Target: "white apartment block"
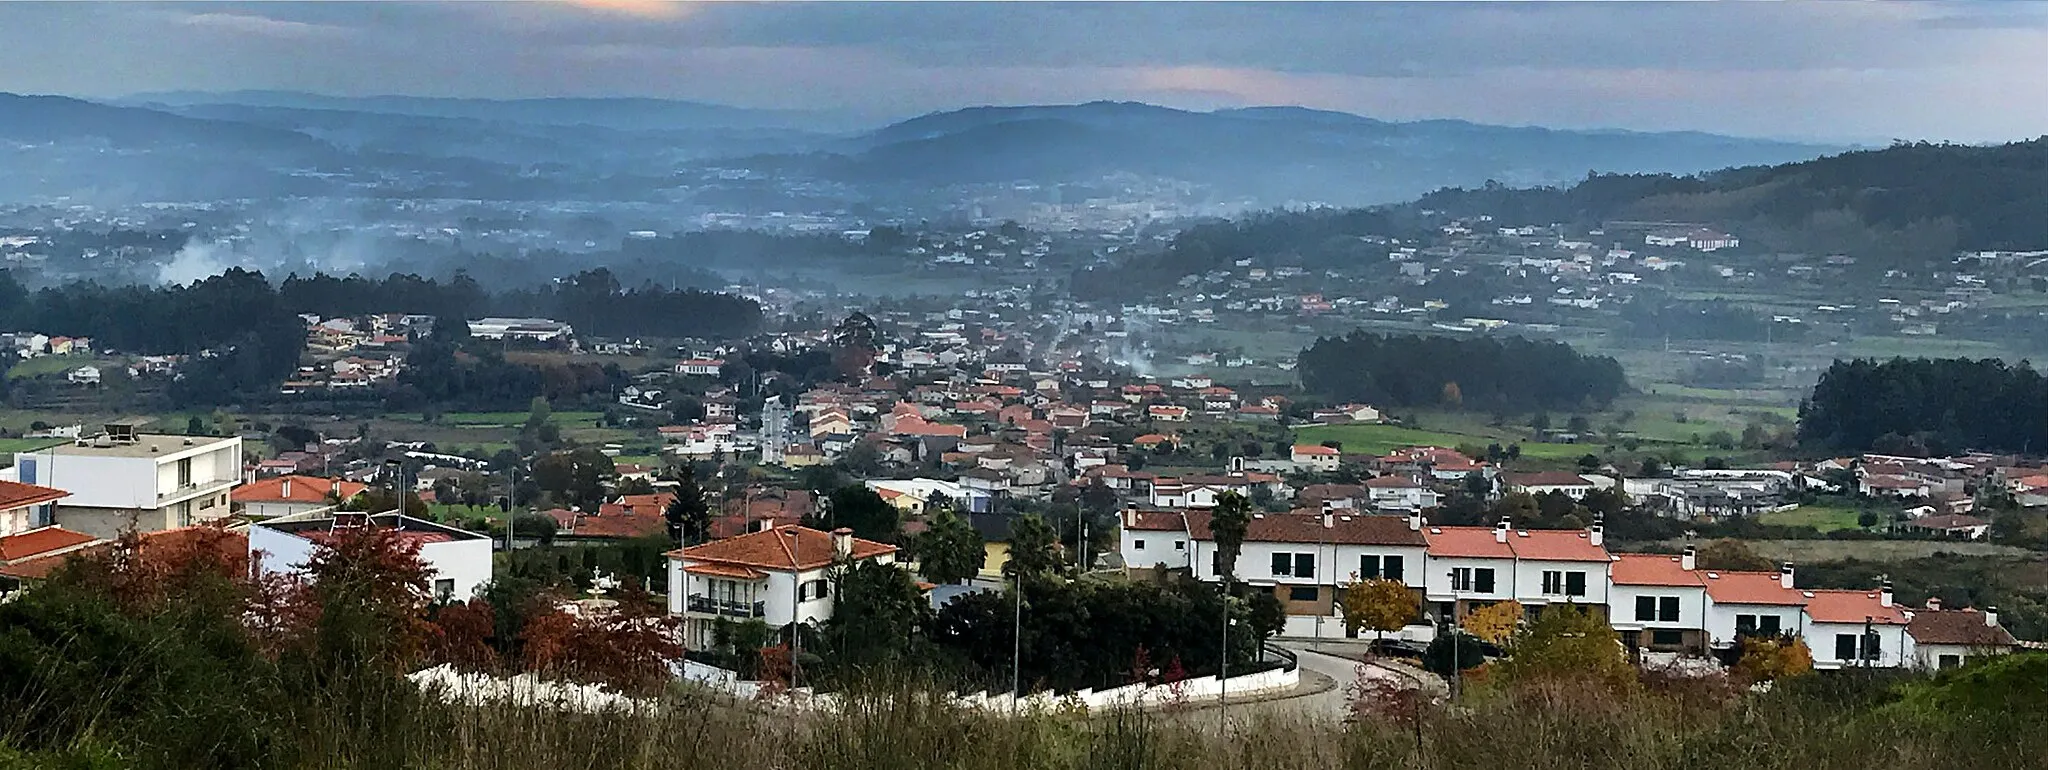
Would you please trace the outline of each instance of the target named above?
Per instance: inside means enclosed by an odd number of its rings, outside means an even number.
[[[64,490],[71,494],[55,504],[52,524],[103,538],[114,538],[126,530],[153,532],[207,522],[230,515],[230,491],[240,483],[243,466],[242,439],[152,434],[137,432],[138,422],[108,424],[104,433],[39,450],[16,453],[6,479]]]

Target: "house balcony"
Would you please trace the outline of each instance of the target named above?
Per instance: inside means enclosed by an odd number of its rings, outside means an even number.
[[[687,597],[686,610],[691,613],[741,618],[758,618],[765,617],[765,601],[744,602],[715,599],[706,595],[694,594]]]
[[[223,479],[219,480],[191,482],[180,484],[171,490],[158,494],[157,499],[159,507],[181,500],[205,496],[227,491],[239,483],[239,479]]]

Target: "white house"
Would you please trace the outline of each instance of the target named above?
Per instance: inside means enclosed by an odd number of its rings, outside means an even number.
[[[1281,514],[1253,514],[1233,570],[1239,581],[1273,592],[1287,616],[1282,635],[1306,637],[1341,637],[1346,635],[1339,602],[1341,588],[1355,578],[1385,578],[1417,586],[1426,561],[1428,544],[1419,512],[1409,516],[1368,515],[1333,509],[1318,511],[1307,509]],[[1191,577],[1208,582],[1220,581],[1209,512],[1191,511],[1185,514],[1190,551],[1188,561]],[[1428,638],[1429,626],[1419,622],[1401,632],[1404,636]],[[1124,554],[1125,562],[1134,567],[1147,566],[1134,548]]]
[[[1575,500],[1582,499],[1585,495],[1598,487],[1596,482],[1581,475],[1567,472],[1539,472],[1531,473],[1507,474],[1507,487],[1509,492],[1518,492],[1533,495],[1555,492],[1560,492]]]
[[[1716,650],[1735,645],[1739,635],[1777,635],[1803,633],[1807,595],[1794,588],[1794,568],[1787,562],[1778,573],[1707,570],[1703,572],[1709,601],[1705,629],[1708,644]]]
[[[1911,650],[1910,665],[1924,669],[1944,669],[1958,667],[1973,657],[2007,654],[2017,646],[2015,638],[1999,624],[1999,615],[1996,608],[1951,610],[1942,610],[1938,599],[1930,599],[1925,609],[1912,611],[1906,631]]]
[[[1341,455],[1341,450],[1326,446],[1297,444],[1292,447],[1290,459],[1295,465],[1315,472],[1335,472],[1338,468]]]
[[[243,514],[257,518],[273,518],[330,509],[368,490],[368,485],[361,482],[289,474],[259,480],[235,489],[231,494],[231,500]]]
[[[10,481],[0,481],[0,538],[50,526],[53,520],[53,510],[56,502],[70,495],[65,490]],[[0,564],[10,557],[4,549],[0,549]]]
[[[1859,667],[1895,668],[1906,665],[1909,658],[1907,627],[1911,618],[1904,608],[1896,604],[1889,581],[1875,591],[1843,590],[1812,590],[1801,592],[1806,599],[1803,636],[1812,653],[1815,668],[1821,670]]]
[[[1495,527],[1452,526],[1430,527],[1425,530],[1428,560],[1423,580],[1428,611],[1437,620],[1459,621],[1469,612],[1484,606],[1514,598],[1517,565],[1513,548],[1509,543],[1510,528],[1505,523]]]
[[[1608,601],[1610,623],[1630,649],[1705,654],[1708,648],[1705,632],[1709,604],[1705,577],[1697,568],[1696,549],[1689,544],[1682,554],[1675,556],[1659,554],[1617,554],[1610,568],[1613,583]]]
[[[1370,504],[1374,509],[1408,511],[1434,508],[1439,505],[1440,495],[1427,485],[1407,477],[1395,475],[1378,477],[1366,480],[1363,484]]]
[[[1182,513],[1170,511],[1142,511],[1131,505],[1123,511],[1119,535],[1119,552],[1127,570],[1152,569],[1162,567],[1169,569],[1186,569],[1190,568],[1192,549],[1187,524]]]
[[[835,566],[861,561],[895,564],[896,546],[855,538],[845,527],[829,533],[791,524],[668,552],[669,613],[685,618],[686,644],[696,649],[710,645],[717,620],[759,620],[776,629],[798,622],[817,624],[832,618],[831,573]]]
[[[674,367],[674,373],[689,376],[718,376],[726,362],[721,359],[688,359],[678,362]]]
[[[492,547],[490,539],[483,535],[407,516],[394,511],[380,514],[326,512],[300,515],[251,524],[248,531],[249,556],[266,572],[280,574],[302,571],[319,540],[351,527],[373,527],[395,530],[400,538],[418,545],[420,558],[428,569],[432,595],[437,601],[466,600],[475,595],[478,589],[492,581]]]
[[[1531,607],[1559,604],[1605,607],[1609,601],[1611,555],[1604,549],[1603,526],[1596,517],[1596,522],[1585,530],[1513,530],[1508,540],[1517,561],[1514,572],[1515,600]]]
[[[140,420],[107,424],[103,433],[34,451],[15,453],[13,467],[0,474],[0,478],[59,489],[72,493],[56,505],[53,517],[57,525],[103,538],[114,538],[126,529],[148,532],[178,528],[229,516],[230,491],[240,483],[243,466],[241,439],[139,433]]]

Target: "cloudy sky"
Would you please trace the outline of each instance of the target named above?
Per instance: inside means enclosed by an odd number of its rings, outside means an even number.
[[[1797,138],[2004,140],[2048,133],[2048,3],[1384,4],[663,3],[646,0],[585,0],[577,2],[54,4],[0,3],[0,91],[106,97],[165,90],[288,89],[347,95],[386,94],[493,97],[630,95],[680,98],[750,106],[830,109],[888,118],[975,104],[1133,99],[1193,108],[1295,103],[1392,119],[1448,117],[1509,124],[1697,130]]]

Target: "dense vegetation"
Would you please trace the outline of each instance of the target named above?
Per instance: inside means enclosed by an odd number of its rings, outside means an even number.
[[[1253,213],[1230,220],[1199,223],[1178,233],[1164,250],[1132,257],[1119,264],[1076,271],[1069,280],[1074,297],[1087,300],[1110,300],[1137,297],[1173,285],[1184,276],[1232,267],[1235,260],[1255,257],[1261,266],[1296,266],[1311,270],[1343,269],[1357,270],[1388,266],[1386,237],[1419,238],[1426,233],[1415,218],[1377,209],[1318,208],[1305,211],[1276,211]]]
[[[1590,223],[1612,220],[1672,220],[1728,223],[1758,245],[1787,250],[1832,251],[1893,261],[1912,258],[1943,257],[1958,249],[2028,250],[2048,247],[2048,220],[2038,214],[2048,203],[2048,138],[1989,147],[1919,143],[1848,153],[1778,166],[1736,168],[1695,177],[1630,174],[1592,174],[1575,186],[1515,189],[1493,184],[1477,189],[1445,189],[1423,197],[1416,206],[1461,215],[1491,214],[1502,224]]]
[[[1857,360],[1835,362],[1822,376],[1800,410],[1799,435],[1801,442],[1815,447],[1850,451],[1863,450],[1924,455],[1973,450],[2009,452],[2039,451],[2048,447],[2048,381],[2024,363],[2015,366],[1998,359],[1895,359],[1887,361]]]
[[[1439,404],[1500,412],[1605,408],[1628,387],[1619,363],[1609,357],[1583,355],[1562,343],[1530,340],[1522,337],[1455,337],[1376,334],[1360,331],[1338,338],[1322,338],[1299,355],[1298,369],[1304,389],[1334,401],[1358,401],[1396,408]]]

